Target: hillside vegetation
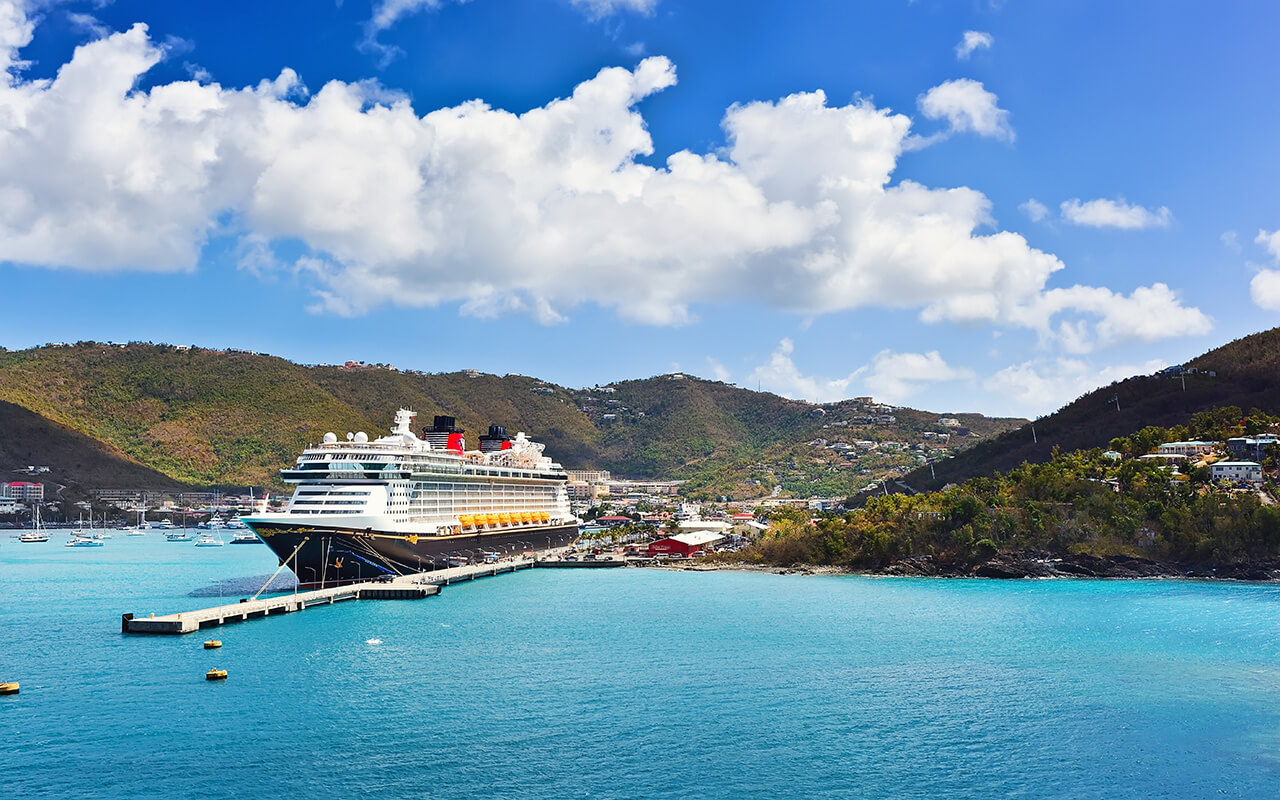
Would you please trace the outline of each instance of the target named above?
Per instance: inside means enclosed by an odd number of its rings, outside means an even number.
[[[1203,354],[1183,365],[1196,371],[1185,375],[1136,376],[1090,392],[1052,414],[988,440],[935,466],[936,479],[927,468],[917,469],[906,477],[905,482],[916,489],[934,489],[974,477],[1009,471],[1023,462],[1046,463],[1056,448],[1062,451],[1105,447],[1110,440],[1148,426],[1171,428],[1186,423],[1196,413],[1228,405],[1280,414],[1280,328],[1245,337]]]
[[[1271,578],[1280,563],[1280,510],[1272,482],[1260,490],[1213,484],[1208,467],[1192,468],[1183,480],[1172,480],[1165,466],[1136,457],[1162,441],[1192,438],[1213,440],[1280,428],[1280,417],[1258,414],[1245,415],[1239,408],[1228,407],[1195,414],[1187,424],[1174,429],[1147,428],[1113,440],[1115,445],[1132,456],[1119,461],[1097,448],[1056,454],[1045,464],[1023,464],[1004,474],[975,478],[933,493],[871,497],[859,511],[810,523],[808,515],[782,514],[765,538],[735,558],[774,565],[819,564],[904,574],[987,574],[980,570],[1036,575],[1055,569],[1048,561],[1066,558],[1068,569],[1082,575],[1100,565],[1094,559],[1132,558],[1201,568],[1194,574],[1214,574],[1217,566],[1247,564],[1265,566],[1261,571],[1244,570],[1237,576]],[[1033,554],[1020,562],[992,561],[997,555],[1029,552]]]
[[[49,426],[86,437],[83,447],[109,454],[128,470],[64,470],[68,479],[89,486],[151,485],[146,476],[196,485],[272,485],[278,469],[327,432],[365,431],[375,436],[388,428],[394,409],[405,405],[419,412],[419,425],[428,425],[435,414],[453,415],[467,431],[471,447],[491,422],[531,434],[568,468],[608,469],[620,476],[688,480],[691,491],[707,495],[763,495],[779,485],[789,492],[845,494],[889,472],[899,472],[919,462],[923,432],[938,430],[936,414],[899,408],[894,422],[857,422],[861,406],[851,401],[821,407],[692,377],[665,376],[617,383],[610,393],[599,389],[568,389],[516,374],[500,377],[472,372],[433,374],[370,367],[306,367],[267,355],[135,343],[125,346],[85,343],[0,353],[0,400],[45,419]],[[50,436],[29,427],[5,432],[12,447],[22,451],[24,463],[66,462],[69,457],[44,447]],[[961,419],[973,434],[927,450],[935,454],[954,451],[1022,422],[966,415]],[[893,451],[834,454],[811,443],[821,437],[896,443]]]

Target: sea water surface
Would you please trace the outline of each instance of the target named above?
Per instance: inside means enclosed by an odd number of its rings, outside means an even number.
[[[484,798],[916,798],[1183,798],[1280,796],[1280,586],[1176,581],[1008,581],[874,578],[645,570],[534,570],[447,587],[439,597],[416,601],[358,601],[216,629],[224,648],[205,652],[202,633],[173,638],[120,635],[120,614],[188,610],[217,602],[185,596],[217,579],[270,573],[277,563],[263,545],[194,548],[151,533],[84,550],[64,547],[65,533],[42,545],[0,537],[0,680],[20,680],[21,695],[0,698],[0,798],[92,798]],[[230,670],[225,684],[203,680],[210,666]]]

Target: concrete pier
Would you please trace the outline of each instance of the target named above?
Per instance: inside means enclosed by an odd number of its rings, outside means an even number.
[[[438,595],[442,587],[457,583],[531,568],[537,564],[537,558],[517,558],[498,562],[473,564],[397,577],[393,580],[365,582],[280,595],[180,613],[139,617],[133,614],[122,614],[121,633],[173,635],[185,634],[226,624],[299,611],[318,605],[328,605],[346,600],[369,599],[416,599]]]

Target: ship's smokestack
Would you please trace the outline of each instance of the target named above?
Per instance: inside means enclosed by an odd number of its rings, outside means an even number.
[[[511,437],[507,434],[504,426],[493,424],[489,426],[488,434],[479,436],[481,453],[488,453],[510,448]]]
[[[456,420],[453,416],[435,415],[432,426],[424,429],[422,438],[429,443],[433,449],[448,449],[465,450],[465,444],[462,438],[464,430],[456,425]]]

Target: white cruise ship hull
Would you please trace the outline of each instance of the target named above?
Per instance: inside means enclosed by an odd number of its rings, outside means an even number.
[[[424,535],[350,527],[351,519],[344,520],[345,526],[326,525],[310,520],[304,523],[280,513],[246,518],[245,522],[295,574],[304,589],[364,581],[387,575],[404,575],[446,567],[452,562],[481,560],[484,553],[519,553],[565,546],[578,537],[577,524],[523,527],[441,535]]]

